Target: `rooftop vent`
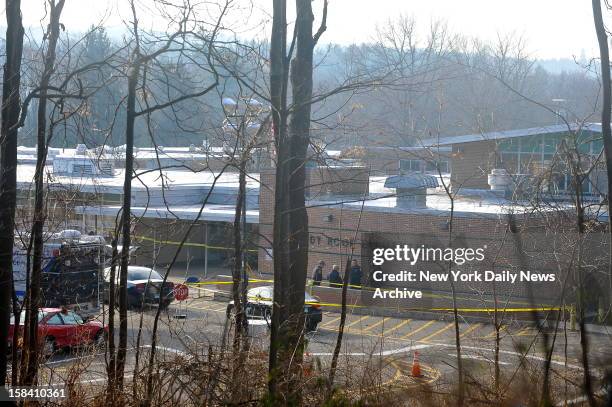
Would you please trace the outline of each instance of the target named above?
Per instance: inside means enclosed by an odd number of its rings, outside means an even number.
[[[189,152],[194,153],[196,152],[196,148],[194,144],[190,144],[189,148]]]
[[[427,188],[437,188],[439,185],[436,177],[429,175],[414,173],[413,174],[393,176],[386,179],[384,186],[388,188],[396,189],[396,194],[397,206],[403,208],[426,208],[426,204]]]
[[[491,173],[488,176],[488,183],[492,192],[500,195],[503,195],[509,191],[512,180],[510,176],[505,169],[492,169]]]
[[[80,155],[84,155],[86,153],[87,149],[86,145],[84,144],[77,144],[76,149],[76,154]]]

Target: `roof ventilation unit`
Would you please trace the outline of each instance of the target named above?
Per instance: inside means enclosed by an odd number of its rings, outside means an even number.
[[[413,174],[392,176],[386,179],[384,187],[396,190],[397,207],[413,209],[426,208],[427,188],[437,188],[439,185],[436,177],[429,175],[414,173]]]

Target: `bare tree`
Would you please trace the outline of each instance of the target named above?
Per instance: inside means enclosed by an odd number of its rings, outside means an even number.
[[[6,39],[6,60],[4,65],[2,98],[0,146],[0,198],[3,203],[0,208],[0,377],[0,385],[6,384],[8,335],[12,292],[12,260],[14,233],[14,223],[16,202],[17,140],[18,131],[16,125],[19,119],[20,105],[20,90],[21,64],[24,33],[21,14],[21,0],[7,0],[5,9],[7,22]]]
[[[38,106],[37,119],[38,123],[37,136],[37,161],[34,179],[35,185],[35,198],[32,231],[33,253],[32,269],[30,275],[29,291],[27,295],[26,324],[27,333],[24,343],[26,348],[25,357],[26,368],[22,381],[23,385],[31,385],[35,383],[37,374],[39,341],[38,334],[38,310],[40,306],[40,289],[43,255],[43,229],[46,216],[44,186],[44,170],[47,153],[47,98],[50,81],[55,69],[56,49],[60,33],[60,17],[66,0],[49,0],[50,14],[49,28],[45,36],[47,40],[47,47],[44,57],[44,65],[40,83],[41,90],[38,100]]]
[[[601,119],[602,133],[607,179],[607,191],[608,207],[610,204],[610,194],[612,190],[612,131],[611,126],[612,94],[612,85],[610,75],[610,61],[607,32],[603,20],[601,5],[601,0],[592,0],[592,5],[595,28],[599,45],[600,54],[601,72],[602,87],[601,91],[602,95],[602,108]],[[609,284],[608,288],[609,292],[608,296],[612,296],[612,216],[609,216],[609,223],[608,227],[609,237],[609,259],[608,278]],[[609,9],[607,1],[605,6]],[[609,308],[608,313],[612,312]]]
[[[180,17],[177,22],[177,30],[164,39],[154,42],[161,42],[160,46],[155,50],[149,52],[142,48],[142,41],[135,4],[130,2],[133,20],[131,27],[134,43],[127,64],[127,79],[128,83],[126,104],[125,151],[125,168],[121,217],[121,236],[122,248],[120,259],[118,295],[119,301],[119,342],[116,355],[112,354],[109,363],[112,376],[109,380],[109,385],[112,392],[116,385],[121,386],[123,381],[127,344],[127,331],[128,327],[127,314],[127,272],[129,261],[129,249],[131,245],[131,194],[134,165],[133,161],[135,128],[136,119],[141,116],[145,116],[184,101],[202,96],[214,89],[218,80],[214,78],[213,83],[196,92],[183,94],[175,98],[137,110],[137,93],[139,84],[143,79],[142,75],[147,66],[157,58],[165,54],[181,52],[180,41],[185,41],[183,47],[187,46],[186,36],[190,35],[200,39],[204,42],[204,49],[210,48],[218,27],[218,23],[213,29],[212,39],[199,37],[187,28],[187,24],[194,10],[190,5],[186,4],[179,8]],[[159,312],[156,316],[156,323],[159,316]],[[115,294],[111,290],[110,297]],[[154,354],[154,347],[150,353]]]
[[[286,0],[275,0],[274,5],[270,57],[270,83],[277,162],[273,235],[274,267],[274,296],[269,358],[269,390],[271,399],[280,402],[298,402],[301,398],[298,385],[303,355],[304,304],[308,249],[308,220],[305,204],[305,167],[310,137],[310,123],[313,83],[313,53],[316,43],[326,28],[327,3],[325,1],[320,29],[313,35],[314,17],[310,1],[296,1],[296,17],[294,37],[288,56],[286,49]],[[289,72],[292,92],[292,109],[288,126],[287,95]],[[294,47],[296,54],[289,67]]]

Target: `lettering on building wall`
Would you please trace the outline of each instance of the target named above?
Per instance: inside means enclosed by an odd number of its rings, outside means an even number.
[[[310,246],[318,246],[325,245],[329,247],[350,248],[354,243],[354,239],[346,239],[328,236],[322,235],[314,235],[310,234]]]

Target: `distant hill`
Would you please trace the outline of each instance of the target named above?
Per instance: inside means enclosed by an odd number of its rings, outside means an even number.
[[[536,65],[540,66],[547,71],[554,74],[558,74],[563,72],[580,71],[584,71],[583,66],[588,63],[584,57],[583,57],[578,60],[574,60],[573,58],[549,59],[537,60]]]

